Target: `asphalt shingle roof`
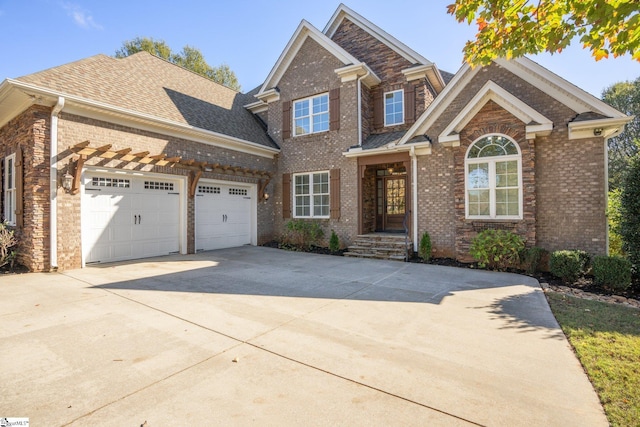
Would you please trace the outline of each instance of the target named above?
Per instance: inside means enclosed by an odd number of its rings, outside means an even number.
[[[122,59],[113,58],[102,54],[18,78],[18,80],[62,93],[81,97],[140,113],[223,134],[269,147],[278,148],[251,112],[242,107],[257,100],[251,94],[242,94],[145,52],[140,52]]]

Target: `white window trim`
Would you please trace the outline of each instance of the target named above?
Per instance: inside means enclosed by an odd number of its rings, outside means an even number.
[[[3,180],[4,184],[3,192],[4,190],[4,218],[7,224],[12,226],[16,226],[16,216],[15,212],[16,206],[16,169],[15,164],[16,154],[14,153],[4,158],[4,175]],[[12,160],[11,164],[12,182],[13,186],[9,189],[8,184],[9,169],[8,165],[10,160]],[[12,212],[10,206],[13,210]]]
[[[523,220],[523,187],[522,164],[522,153],[518,143],[507,135],[493,133],[495,134],[486,134],[476,139],[473,143],[469,145],[465,154],[464,169],[465,191],[464,195],[465,201],[465,218],[473,220]],[[495,168],[496,162],[512,161],[517,160],[519,200],[519,215],[507,215],[496,216],[496,181],[496,177]],[[489,201],[490,211],[490,215],[486,216],[476,215],[469,215],[468,178],[468,166],[472,164],[479,164],[482,163],[488,163],[489,167],[489,185],[490,197]],[[503,137],[511,141],[516,147],[518,154],[492,157],[484,157],[472,159],[468,158],[469,151],[481,139],[492,136],[498,136]]]
[[[292,189],[291,193],[293,198],[292,209],[294,218],[305,218],[328,219],[330,218],[331,208],[331,178],[330,171],[326,170],[316,171],[294,174],[291,181]],[[329,214],[318,216],[314,215],[314,207],[313,200],[314,196],[313,189],[313,174],[326,174],[327,176],[328,190],[330,190],[326,193],[329,198]],[[310,191],[309,195],[310,199],[309,214],[308,216],[297,215],[296,192],[296,176],[309,176],[309,185]]]
[[[293,130],[293,136],[301,136],[327,132],[330,130],[330,105],[329,92],[319,94],[309,97],[300,99],[293,101],[291,111],[292,119],[291,119]],[[314,125],[313,102],[314,99],[322,97],[323,96],[327,96],[327,109],[326,113],[328,118],[328,126],[326,130],[318,131],[313,132]],[[295,116],[296,104],[300,103],[303,102],[309,102],[309,115],[296,118]],[[309,133],[297,133],[296,120],[305,117],[309,117]],[[324,112],[315,115],[325,114]]]
[[[402,89],[397,90],[385,92],[383,94],[384,112],[383,110],[384,118],[384,127],[390,126],[394,126],[401,125],[405,123],[405,119],[404,102],[405,104],[404,96],[404,92],[405,91]],[[389,94],[393,94],[399,92],[402,94],[401,106],[402,110],[402,121],[398,123],[387,123],[387,111],[386,96]]]

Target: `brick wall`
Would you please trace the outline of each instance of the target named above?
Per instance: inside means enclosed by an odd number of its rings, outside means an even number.
[[[348,243],[350,238],[357,234],[358,179],[356,159],[346,159],[342,154],[350,147],[357,144],[357,90],[355,81],[342,84],[334,70],[344,65],[313,40],[308,38],[303,44],[278,84],[281,100],[269,104],[269,133],[280,146],[279,171],[274,183],[273,201],[275,209],[276,238],[283,233],[285,221],[282,215],[282,174],[340,169],[340,185],[341,215],[339,220],[318,219],[323,228],[328,239],[332,229],[336,231],[343,245]],[[301,136],[293,136],[283,140],[282,135],[282,103],[326,92],[340,87],[340,129],[336,130]]]
[[[469,144],[479,137],[482,132],[500,132],[515,137],[523,151],[524,220],[505,225],[527,238],[527,244],[540,246],[548,250],[579,248],[594,254],[601,254],[606,251],[605,182],[605,151],[603,138],[568,141],[567,123],[577,114],[553,98],[497,65],[493,64],[478,72],[467,86],[440,116],[425,134],[433,141],[437,141],[438,136],[488,80],[492,80],[554,122],[553,132],[547,137],[539,137],[532,141],[526,141],[522,135],[524,125],[493,103],[486,105],[461,133],[461,147],[449,148],[434,142],[432,155],[418,157],[419,233],[427,231],[431,234],[436,255],[469,258],[466,254],[469,239],[475,231],[471,231],[473,224],[464,220],[464,199],[459,196],[464,193],[464,155]]]

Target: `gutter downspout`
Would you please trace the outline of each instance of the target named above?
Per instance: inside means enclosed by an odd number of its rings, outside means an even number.
[[[57,185],[58,181],[57,176],[58,132],[58,116],[60,112],[64,107],[65,102],[65,98],[60,96],[51,113],[50,157],[50,246],[50,270],[57,269]]]
[[[413,240],[414,252],[418,252],[418,200],[417,175],[418,177],[417,168],[417,156],[415,152],[415,147],[412,146],[410,150],[410,155],[412,163],[411,167],[412,171],[412,212]]]
[[[363,79],[368,77],[372,73],[369,69],[365,74],[357,79],[357,93],[358,101],[357,105],[358,109],[358,146],[361,147],[362,145],[362,102],[361,98],[362,94],[362,90],[361,87]]]

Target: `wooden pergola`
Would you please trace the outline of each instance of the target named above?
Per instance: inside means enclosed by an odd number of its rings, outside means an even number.
[[[86,160],[97,157],[102,159],[115,160],[127,163],[137,163],[158,166],[162,166],[190,170],[191,181],[189,187],[189,197],[193,199],[200,178],[204,172],[211,172],[225,174],[247,176],[259,178],[258,199],[261,200],[265,198],[265,189],[272,176],[271,172],[243,167],[217,163],[212,163],[183,158],[179,156],[169,157],[164,153],[152,155],[147,151],[132,153],[132,148],[126,148],[118,150],[111,150],[112,143],[98,147],[91,147],[89,140],[73,145],[69,149],[78,156],[71,161],[76,164],[70,193],[77,194],[80,190],[80,184],[82,169]]]

